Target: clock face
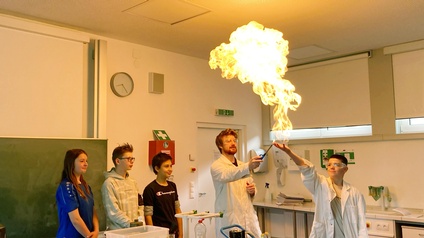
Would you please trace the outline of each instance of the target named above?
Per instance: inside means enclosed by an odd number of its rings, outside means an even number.
[[[118,72],[113,75],[111,79],[110,84],[112,90],[114,94],[120,97],[124,97],[130,95],[132,92],[134,88],[134,83],[130,75],[126,73],[122,72]]]

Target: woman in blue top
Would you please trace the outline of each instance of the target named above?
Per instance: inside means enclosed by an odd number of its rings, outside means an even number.
[[[84,179],[83,175],[87,170],[88,164],[87,153],[81,149],[73,149],[67,151],[65,156],[61,182],[56,192],[56,203],[58,208],[59,228],[56,237],[59,238],[97,238],[99,231],[99,224],[97,215],[94,206],[94,198],[90,187]]]

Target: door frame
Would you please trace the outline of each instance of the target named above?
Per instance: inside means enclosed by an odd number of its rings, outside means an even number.
[[[233,124],[215,123],[201,122],[197,122],[197,129],[202,129],[200,128],[207,129],[221,129],[223,130],[229,128],[234,129],[238,131],[238,155],[239,153],[238,159],[244,161],[242,162],[246,162],[247,148],[247,140],[245,130],[246,132],[246,125]]]

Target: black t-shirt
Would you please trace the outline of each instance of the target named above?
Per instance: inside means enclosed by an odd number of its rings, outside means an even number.
[[[174,234],[178,231],[178,227],[177,218],[175,217],[176,211],[175,205],[175,201],[178,201],[178,195],[177,191],[176,184],[168,180],[168,185],[164,186],[160,185],[154,180],[144,188],[143,197],[144,206],[153,206],[153,213],[152,217],[153,225],[156,226],[165,227],[170,229],[170,234]]]

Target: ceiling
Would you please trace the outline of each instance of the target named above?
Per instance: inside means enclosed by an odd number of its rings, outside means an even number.
[[[98,35],[122,40],[208,60],[210,51],[222,43],[228,43],[230,34],[239,27],[253,20],[259,22],[267,28],[272,28],[282,32],[284,39],[288,40],[290,49],[289,65],[295,65],[362,52],[387,46],[424,39],[424,1],[420,0],[185,0],[68,0],[64,1],[52,0],[0,0],[0,13],[31,19],[92,33]]]

